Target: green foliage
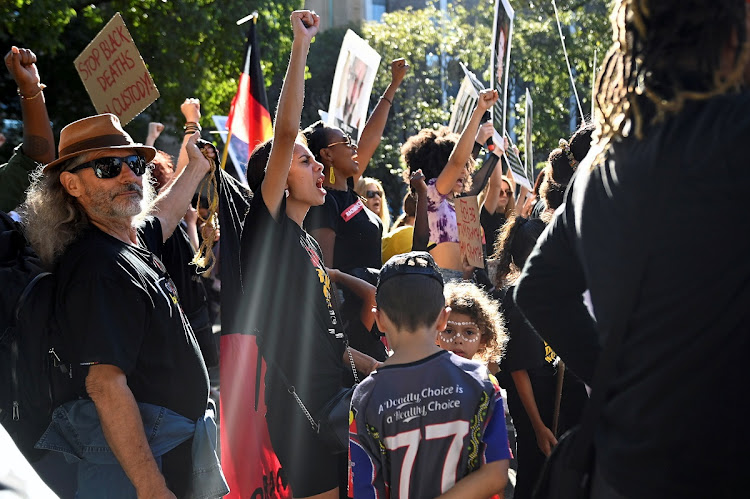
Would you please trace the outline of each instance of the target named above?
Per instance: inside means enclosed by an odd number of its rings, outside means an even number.
[[[203,126],[211,126],[211,114],[228,114],[231,100],[237,90],[238,78],[244,59],[244,48],[247,25],[237,26],[235,21],[255,10],[259,11],[258,30],[264,74],[271,99],[281,84],[291,46],[292,34],[288,20],[292,11],[303,6],[303,0],[193,0],[189,1],[135,0],[84,1],[80,0],[14,0],[0,3],[0,46],[4,53],[13,45],[31,48],[38,55],[41,78],[50,87],[46,94],[49,111],[56,132],[67,123],[94,113],[94,109],[72,62],[116,12],[121,13],[154,79],[162,96],[127,128],[137,138],[145,137],[148,120],[162,121],[169,127],[165,133],[179,134],[182,117],[178,108],[186,97],[199,97],[202,102]],[[15,85],[4,71],[0,81],[0,92],[6,96],[15,94]],[[8,108],[2,109],[3,117],[20,118],[18,103],[14,101]]]
[[[144,137],[148,120],[160,120],[169,126],[166,133],[179,135],[181,120],[179,105],[189,95],[201,98],[205,126],[211,127],[211,114],[227,114],[243,61],[246,26],[236,26],[235,20],[257,9],[262,63],[272,114],[276,105],[291,48],[292,34],[288,21],[290,12],[303,6],[303,0],[198,0],[184,1],[150,0],[8,0],[0,3],[0,49],[6,50],[13,44],[33,49],[38,54],[41,79],[50,86],[46,95],[55,130],[72,121],[95,112],[72,62],[115,12],[121,12],[160,90],[161,98],[128,127],[135,137]],[[398,212],[404,187],[401,181],[400,145],[422,128],[447,124],[454,98],[463,77],[458,61],[463,62],[487,83],[495,0],[454,0],[445,13],[439,10],[439,1],[431,0],[424,9],[408,9],[385,14],[382,21],[349,26],[383,56],[370,103],[370,111],[390,81],[390,60],[403,56],[412,67],[397,94],[382,141],[366,173],[383,180],[394,212]],[[525,88],[529,87],[534,103],[534,164],[542,164],[559,139],[570,135],[570,126],[580,122],[576,105],[571,108],[571,90],[551,0],[510,0],[516,11],[510,73],[511,86],[516,90],[509,98],[509,109],[516,136],[522,137]],[[596,49],[601,62],[610,43],[607,0],[557,0],[557,4],[584,112],[590,114],[593,54]],[[327,110],[340,45],[347,27],[330,29],[318,35],[310,51],[303,126],[318,119],[318,109]],[[6,99],[7,106],[0,105],[0,117],[21,118],[16,99]],[[16,89],[6,72],[1,73],[0,92],[9,97]],[[2,156],[9,150],[10,144],[3,148]]]
[[[571,119],[575,129],[582,122],[576,103],[571,104],[572,89],[564,57],[552,2],[533,0],[523,2],[512,2],[516,10],[512,48],[510,75],[511,83],[516,89],[515,115],[517,119],[514,131],[519,138],[523,137],[525,88],[529,88],[534,104],[534,127],[533,134],[534,154],[533,163],[542,168],[548,155],[557,145],[560,138],[568,138],[571,134]],[[557,0],[557,4],[561,25],[581,104],[586,117],[590,119],[594,51],[598,52],[596,65],[600,65],[611,42],[611,30],[608,18],[610,8],[607,1]],[[519,148],[523,151],[523,143],[518,143]]]

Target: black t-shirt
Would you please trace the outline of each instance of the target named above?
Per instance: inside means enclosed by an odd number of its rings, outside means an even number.
[[[322,228],[330,228],[336,233],[333,267],[343,271],[348,271],[354,268],[380,268],[382,264],[381,260],[382,240],[382,222],[373,212],[366,208],[361,199],[352,188],[353,182],[351,177],[348,181],[348,189],[344,191],[328,189],[324,205],[311,207],[304,222],[306,230],[314,230]]]
[[[79,364],[83,369],[72,369],[80,396],[87,396],[84,383],[90,365],[107,364],[118,366],[126,374],[128,385],[137,401],[166,407],[192,420],[203,416],[207,405],[209,386],[207,372],[191,328],[178,300],[177,291],[164,266],[157,256],[162,250],[162,231],[158,219],[149,219],[144,227],[138,230],[139,247],[127,244],[101,231],[93,225],[66,250],[58,264],[58,301],[57,314],[62,332],[70,347],[67,354],[74,366]]]
[[[485,235],[485,247],[486,255],[489,257],[493,255],[495,242],[506,220],[505,214],[501,212],[497,212],[490,214],[483,206],[480,212],[480,223]]]
[[[514,287],[510,287],[507,292],[501,306],[503,316],[506,322],[506,328],[509,334],[509,340],[506,346],[505,353],[500,365],[502,370],[509,373],[520,370],[532,371],[541,374],[554,375],[554,369],[552,365],[554,358],[553,354],[549,348],[528,323],[518,309],[513,298]]]
[[[162,260],[179,293],[180,303],[188,318],[207,306],[206,291],[201,277],[198,273],[199,269],[194,265],[190,264],[194,256],[194,252],[188,236],[181,223],[164,244]]]
[[[629,497],[742,497],[750,443],[747,422],[750,400],[745,394],[750,383],[747,357],[750,345],[750,239],[746,211],[750,171],[747,167],[747,141],[750,134],[750,93],[746,93],[687,102],[680,113],[646,129],[642,141],[631,137],[614,143],[604,164],[582,163],[566,195],[566,206],[553,220],[527,264],[516,292],[517,302],[528,319],[574,371],[590,379],[593,365],[608,334],[622,325],[626,328],[603,412],[597,423],[596,458],[606,480],[619,492]],[[596,321],[595,325],[582,303],[581,293],[589,288]],[[548,299],[542,302],[533,298],[543,292]]]
[[[282,200],[279,221],[273,220],[258,188],[245,220],[241,241],[241,259],[243,271],[243,302],[240,308],[240,324],[247,324],[246,334],[257,334],[264,359],[272,361],[266,372],[266,400],[270,411],[295,404],[277,373],[280,368],[308,408],[313,412],[331,398],[342,386],[344,342],[333,301],[331,281],[325,270],[320,249],[316,241],[285,214],[285,200]]]

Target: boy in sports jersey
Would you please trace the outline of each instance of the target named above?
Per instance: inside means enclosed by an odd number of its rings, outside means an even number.
[[[486,499],[503,491],[506,484],[510,454],[499,387],[484,366],[441,349],[436,344],[437,331],[445,329],[450,309],[445,306],[442,277],[432,257],[427,252],[412,252],[392,257],[381,269],[376,294],[376,319],[379,329],[385,333],[394,354],[354,390],[350,423],[350,455],[352,478],[349,493],[355,498],[469,498]]]

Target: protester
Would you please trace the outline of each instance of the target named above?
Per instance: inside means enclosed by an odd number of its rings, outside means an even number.
[[[480,212],[480,223],[484,232],[485,242],[485,251],[488,256],[493,254],[494,250],[494,242],[506,221],[514,214],[516,209],[514,189],[515,185],[509,178],[502,174],[502,169],[498,166],[493,172],[488,184],[486,194],[480,202],[481,207]]]
[[[165,241],[162,253],[162,260],[177,289],[181,307],[188,319],[197,341],[205,364],[209,368],[218,366],[219,359],[218,342],[214,335],[210,318],[206,290],[200,274],[200,268],[191,263],[199,246],[197,225],[198,213],[192,206],[188,206],[184,216],[171,236]],[[155,181],[154,187],[158,193],[167,188],[180,172],[175,172],[172,158],[163,151],[158,150],[152,162],[153,167],[152,174]]]
[[[450,310],[445,305],[442,276],[431,256],[425,252],[413,252],[393,257],[382,268],[378,279],[376,321],[387,337],[394,354],[356,388],[352,402],[352,422],[350,426],[350,450],[354,497],[422,497],[487,498],[504,490],[508,474],[509,449],[499,387],[484,366],[440,349],[436,344],[436,332],[445,330]]]
[[[605,59],[597,84],[597,130],[594,148],[578,168],[572,186],[566,192],[564,209],[555,217],[528,261],[516,291],[517,304],[534,327],[585,381],[590,384],[602,346],[614,335],[624,335],[607,386],[593,386],[592,398],[602,389],[606,391],[594,438],[593,498],[739,497],[745,494],[748,439],[747,425],[748,399],[742,395],[750,381],[745,359],[750,329],[750,236],[744,211],[749,180],[745,154],[750,122],[750,94],[737,91],[749,82],[748,9],[745,1],[618,0],[612,15],[615,43]],[[714,194],[710,209],[696,200],[695,191]],[[584,306],[582,295],[588,288],[596,322]]]
[[[268,428],[273,448],[288,478],[295,497],[338,498],[338,474],[345,474],[346,456],[327,448],[311,425],[302,407],[317,421],[319,410],[341,390],[344,367],[354,362],[358,371],[366,376],[377,365],[375,360],[346,347],[336,309],[330,277],[326,270],[319,245],[301,226],[310,207],[322,205],[325,199],[323,165],[316,161],[299,130],[304,92],[304,72],[309,46],[320,25],[320,17],[311,11],[295,11],[291,17],[294,38],[288,70],[284,80],[274,123],[274,138],[255,148],[248,164],[248,180],[254,195],[242,231],[243,315],[239,320],[256,339],[267,366],[265,381]]]
[[[419,169],[423,171],[427,185],[427,210],[429,226],[429,250],[447,280],[462,279],[463,263],[460,256],[456,216],[453,201],[455,195],[464,192],[470,182],[470,174],[473,170],[473,161],[471,154],[475,135],[484,112],[491,108],[498,98],[497,92],[493,90],[485,90],[480,93],[477,105],[461,136],[451,133],[446,126],[438,130],[425,129],[409,139],[402,147],[401,152],[407,167],[405,174],[409,176]]]
[[[446,284],[444,292],[446,299],[446,305],[451,311],[448,318],[446,330],[438,332],[438,345],[442,348],[470,360],[477,360],[486,365],[491,362],[499,362],[508,339],[502,316],[499,311],[499,303],[488,296],[476,284],[468,282]]]
[[[153,205],[147,165],[156,153],[153,148],[134,143],[114,115],[104,114],[78,120],[62,129],[58,158],[37,172],[23,209],[27,237],[44,263],[55,272],[57,283],[57,319],[64,339],[65,361],[72,365],[71,378],[81,400],[69,402],[56,410],[51,427],[40,442],[41,447],[77,456],[79,497],[183,497],[190,493],[216,497],[227,491],[209,435],[217,430],[208,407],[208,377],[196,340],[178,300],[176,289],[160,259],[164,244],[184,214],[193,191],[208,170],[208,163],[195,146],[196,135],[188,144],[189,164]]]
[[[403,212],[396,221],[391,231],[383,237],[382,244],[382,256],[384,263],[392,257],[396,255],[408,252],[412,250],[412,245],[414,226],[413,228],[416,208],[416,199],[412,191],[408,191],[404,197],[402,208]]]
[[[320,120],[306,128],[303,132],[316,159],[324,165],[326,200],[322,206],[311,209],[305,221],[305,226],[320,244],[326,266],[348,272],[356,268],[379,268],[381,264],[381,241],[384,231],[380,217],[367,210],[353,187],[363,174],[380,142],[395,95],[409,67],[402,58],[391,62],[391,82],[373,111],[363,130],[358,144],[347,134],[338,128],[327,125]],[[381,206],[386,200],[381,198]]]
[[[552,429],[554,425],[558,377],[563,375],[560,369],[559,359],[555,353],[524,320],[513,299],[514,286],[519,273],[545,226],[544,220],[538,218],[528,219],[518,216],[511,219],[502,230],[498,238],[495,257],[498,261],[498,273],[495,284],[499,295],[503,295],[502,310],[509,336],[505,357],[500,364],[499,382],[507,391],[509,408],[515,426],[517,450],[515,455],[518,465],[516,486],[513,498],[520,499],[531,498],[533,491],[546,456],[557,443],[556,435]],[[570,371],[565,371],[559,408],[557,435],[561,435],[580,421],[581,412],[587,398],[585,387]],[[536,297],[539,301],[548,299],[546,294],[541,294]],[[547,199],[543,196],[542,200],[546,205]]]
[[[390,212],[382,183],[377,179],[370,177],[361,177],[355,185],[355,192],[365,200],[365,206],[378,216],[382,222],[383,234],[387,234],[390,230],[391,223]]]
[[[36,65],[37,57],[31,50],[13,46],[5,57],[5,64],[18,87],[23,123],[23,144],[18,145],[8,163],[0,166],[0,211],[10,212],[24,201],[24,194],[31,181],[30,176],[39,164],[45,164],[54,160],[54,140],[45,103],[44,90],[46,86],[42,84]]]

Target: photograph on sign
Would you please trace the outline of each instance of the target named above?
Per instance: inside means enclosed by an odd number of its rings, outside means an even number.
[[[366,122],[370,97],[381,56],[362,39],[352,31],[348,30],[343,40],[335,72],[328,111],[328,124],[336,126],[358,140]]]
[[[455,206],[461,256],[462,260],[466,260],[470,265],[479,268],[484,268],[484,260],[482,234],[477,196],[458,197],[455,201]]]
[[[506,131],[506,136],[509,146],[503,157],[504,157],[509,171],[512,175],[515,182],[520,186],[526,187],[530,191],[532,188],[525,171],[524,166],[516,150],[515,146],[508,133]]]
[[[527,178],[531,180],[535,177],[534,173],[533,152],[532,136],[533,128],[533,101],[527,87],[526,91],[525,106],[524,148],[525,151],[524,158],[525,167]]]
[[[122,124],[126,125],[159,97],[159,92],[120,14],[116,13],[113,17],[73,62],[98,114],[111,113],[118,116]]]
[[[230,140],[228,153],[234,166],[236,172],[236,176],[244,185],[248,185],[246,178],[246,171],[248,160],[248,145],[237,137],[233,135]],[[212,119],[223,142],[225,148],[228,133],[226,125],[228,117],[226,116],[213,115]]]
[[[495,21],[493,26],[492,51],[490,61],[491,88],[497,90],[500,98],[493,107],[493,119],[497,130],[504,134],[506,130],[507,93],[508,83],[508,73],[510,64],[514,11],[508,0],[496,0],[495,7]]]
[[[449,126],[452,132],[461,134],[470,120],[473,111],[478,101],[478,92],[468,76],[465,76],[457,94],[450,119]]]

